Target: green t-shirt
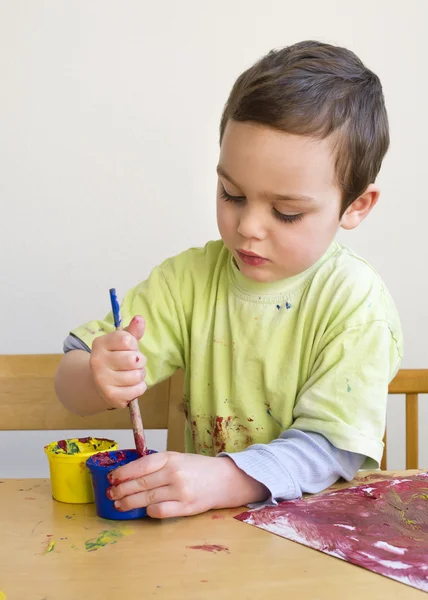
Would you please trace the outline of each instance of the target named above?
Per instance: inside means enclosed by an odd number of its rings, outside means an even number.
[[[251,281],[241,273],[222,241],[214,241],[201,248],[188,250],[156,267],[148,278],[126,294],[121,308],[124,327],[137,313],[147,320],[146,332],[140,343],[141,352],[147,356],[147,383],[149,387],[172,375],[179,368],[185,369],[186,451],[215,456],[220,451],[237,452],[254,443],[269,443],[288,428],[320,433],[338,448],[367,456],[366,468],[378,466],[382,455],[388,384],[398,370],[402,356],[402,334],[398,314],[390,295],[376,272],[362,259],[335,241],[324,256],[304,273],[269,284]],[[114,329],[110,313],[104,321],[92,321],[71,332],[91,347],[94,338]]]

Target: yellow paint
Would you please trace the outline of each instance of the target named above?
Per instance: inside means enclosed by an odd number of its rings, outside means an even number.
[[[114,544],[123,537],[132,533],[132,531],[128,530],[124,530],[113,529],[109,530],[105,530],[101,531],[98,537],[86,541],[85,544],[86,549],[89,553],[97,550],[109,544]]]
[[[6,594],[4,592],[0,591],[0,600],[7,600],[6,598]]]
[[[67,453],[58,446],[58,442],[53,442],[45,447],[45,451],[49,461],[52,492],[54,499],[61,502],[82,504],[94,502],[94,498],[91,477],[86,465],[86,460],[91,456],[99,452],[111,450],[116,450],[118,446],[117,442],[110,440],[105,440],[94,438],[89,438],[88,442],[83,443],[77,438],[66,440],[68,450],[73,453]]]
[[[42,553],[43,556],[46,555],[54,550],[56,544],[55,540],[51,540],[47,545],[45,549]]]

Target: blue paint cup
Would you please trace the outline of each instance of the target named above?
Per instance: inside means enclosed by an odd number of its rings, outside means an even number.
[[[96,508],[98,516],[106,519],[117,520],[126,520],[142,518],[147,516],[146,508],[139,508],[122,512],[117,510],[114,505],[114,501],[110,500],[106,494],[107,490],[111,485],[107,478],[109,473],[120,466],[130,463],[138,458],[137,451],[133,449],[127,450],[118,450],[98,453],[90,457],[86,462],[86,464],[91,474],[94,492]],[[149,454],[155,453],[155,450],[149,450]]]

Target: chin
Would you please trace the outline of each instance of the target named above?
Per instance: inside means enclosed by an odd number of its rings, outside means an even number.
[[[240,265],[239,268],[243,275],[249,279],[259,283],[271,283],[276,281],[280,278],[274,276],[274,275],[265,271],[264,273],[262,269],[258,270],[255,268],[248,267],[247,265]]]

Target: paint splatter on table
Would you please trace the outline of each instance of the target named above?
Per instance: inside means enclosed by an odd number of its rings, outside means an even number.
[[[55,549],[56,543],[56,542],[51,534],[50,534],[45,537],[47,538],[45,542],[44,541],[44,546],[45,546],[41,554],[43,556],[44,556],[50,553]]]
[[[101,531],[97,538],[92,539],[85,541],[85,547],[88,552],[96,551],[105,546],[110,544],[114,544],[118,542],[121,538],[133,532],[124,530],[113,529]]]
[[[389,479],[287,502],[240,514],[236,519],[284,537],[424,591],[428,591],[428,472],[402,478]]]
[[[216,544],[204,544],[200,545],[186,546],[186,548],[187,548],[195,550],[200,550],[213,553],[224,552],[230,553],[229,549],[225,546]]]

